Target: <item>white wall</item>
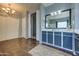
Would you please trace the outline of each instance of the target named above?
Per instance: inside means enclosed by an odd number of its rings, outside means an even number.
[[[27,16],[28,13],[27,12],[23,15],[22,20],[22,37],[26,38],[27,40],[28,36],[28,14]]]
[[[18,38],[19,25],[19,19],[18,18],[14,18],[10,17],[0,16],[0,41],[9,39]]]
[[[36,13],[36,37],[37,41],[40,41],[41,39],[41,19],[40,10],[37,10]]]
[[[13,38],[23,37],[27,39],[27,38],[31,38],[31,26],[30,25],[32,24],[30,23],[30,13],[32,13],[35,12],[36,10],[39,9],[39,6],[38,5],[29,6],[29,9],[28,12],[23,13],[22,17],[19,17],[19,18],[13,18],[8,16],[8,17],[5,17],[5,16],[0,16],[0,41],[4,40],[13,39]],[[29,12],[29,13],[28,13]]]
[[[28,37],[28,26],[29,28],[28,24],[29,26],[28,21],[28,14],[27,16],[28,13],[27,12],[25,13],[21,16],[18,18],[14,18],[7,16],[9,17],[4,16],[0,16],[0,41],[13,39],[16,38],[23,37],[27,39]]]

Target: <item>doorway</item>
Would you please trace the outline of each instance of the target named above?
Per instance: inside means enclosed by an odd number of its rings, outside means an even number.
[[[31,14],[31,38],[36,39],[36,12],[35,12]]]

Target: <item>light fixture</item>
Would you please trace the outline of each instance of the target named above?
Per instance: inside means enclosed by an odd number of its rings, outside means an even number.
[[[55,16],[54,15],[53,11],[52,13],[50,13],[51,16]]]
[[[2,8],[2,10],[7,10],[4,8]]]
[[[10,8],[5,8],[8,10],[10,10]]]
[[[58,14],[61,14],[61,10],[58,10]]]
[[[57,12],[54,12],[50,13],[51,16],[53,16],[57,15]]]
[[[51,12],[50,15],[53,16],[61,14],[62,12],[63,11],[59,10],[55,12]]]
[[[13,15],[17,12],[13,9],[11,9],[11,4],[7,4],[10,6],[8,7],[3,7],[1,8],[3,12],[9,15]]]
[[[17,11],[14,10],[12,10],[12,14],[13,14]]]
[[[57,15],[57,12],[54,12],[55,15]]]

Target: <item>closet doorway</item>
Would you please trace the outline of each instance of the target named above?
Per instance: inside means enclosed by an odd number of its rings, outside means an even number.
[[[34,39],[36,39],[36,12],[35,12],[31,14],[31,37]]]

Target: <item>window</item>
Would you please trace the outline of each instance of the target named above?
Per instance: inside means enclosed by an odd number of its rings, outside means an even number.
[[[62,21],[64,22],[57,22],[57,28],[67,28],[67,21]]]

